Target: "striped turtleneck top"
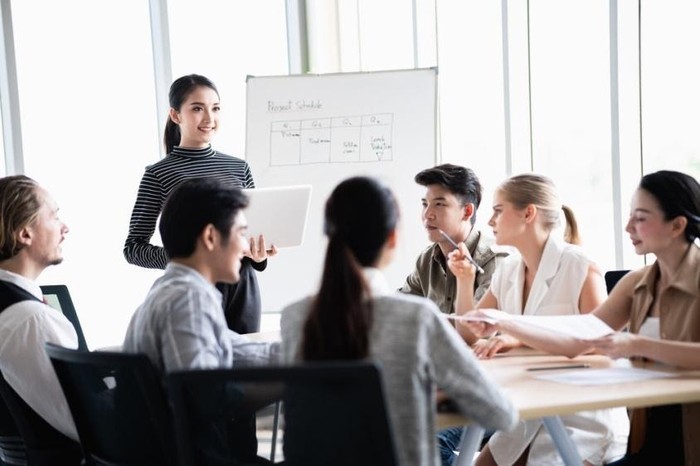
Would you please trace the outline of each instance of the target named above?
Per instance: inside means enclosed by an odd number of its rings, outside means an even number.
[[[193,149],[176,146],[166,157],[146,168],[139,187],[135,204],[133,208],[128,233],[123,252],[128,263],[142,267],[164,269],[168,261],[164,248],[150,243],[156,228],[157,221],[165,201],[172,190],[184,180],[206,176],[212,176],[223,182],[239,188],[255,188],[249,165],[243,160],[217,152],[210,146],[199,149]],[[254,269],[260,271],[265,269],[267,261],[257,263],[247,258],[243,258],[239,282],[234,285],[217,284],[217,288],[223,293],[223,305],[229,327],[239,333],[251,333],[259,330],[261,306],[260,294]]]
[[[130,221],[128,236],[125,243],[123,252],[128,263],[147,268],[164,269],[167,263],[167,255],[162,247],[149,244],[155,231],[157,220],[167,197],[174,188],[186,179],[208,176],[212,176],[223,182],[242,188],[254,188],[254,183],[249,165],[243,160],[217,152],[210,146],[199,149],[192,149],[176,146],[167,156],[154,164],[147,167],[141,181]]]

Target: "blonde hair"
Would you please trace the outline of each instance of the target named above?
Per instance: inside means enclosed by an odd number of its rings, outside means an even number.
[[[17,240],[17,235],[19,231],[33,223],[37,217],[41,206],[37,190],[38,184],[30,178],[23,175],[16,175],[0,178],[0,260],[5,260],[13,257],[22,249]]]
[[[563,205],[559,199],[556,187],[550,178],[536,174],[521,174],[509,178],[500,184],[497,190],[503,194],[507,201],[514,205],[518,209],[523,209],[532,204],[537,208],[544,227],[549,231],[560,225],[560,210],[564,212],[566,222],[564,234],[565,241],[572,244],[580,244],[580,237],[577,223],[573,211],[567,206]]]

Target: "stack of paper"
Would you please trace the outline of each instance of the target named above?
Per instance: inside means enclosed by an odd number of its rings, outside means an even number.
[[[596,339],[616,332],[604,322],[592,314],[557,316],[521,315],[509,314],[505,312],[491,309],[481,309],[476,312],[463,315],[449,315],[448,318],[459,320],[475,322],[482,322],[490,324],[494,324],[503,320],[512,320],[576,338],[581,339]]]

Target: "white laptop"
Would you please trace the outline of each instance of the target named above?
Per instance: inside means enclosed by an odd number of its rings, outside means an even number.
[[[248,236],[257,236],[263,233],[267,248],[274,244],[277,248],[293,247],[302,245],[306,226],[312,188],[311,184],[248,189],[243,190],[250,200],[248,208],[244,211],[248,224]]]

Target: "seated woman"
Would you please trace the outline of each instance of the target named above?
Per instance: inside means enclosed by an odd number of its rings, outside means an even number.
[[[524,174],[509,178],[499,185],[494,194],[493,215],[489,221],[497,244],[512,246],[518,250],[519,255],[508,257],[496,271],[489,288],[476,307],[498,309],[511,313],[530,315],[570,315],[590,312],[604,301],[606,293],[603,277],[593,262],[575,245],[578,241],[578,232],[573,212],[559,201],[555,185],[549,178],[535,174]],[[581,412],[561,418],[585,465],[599,465],[618,459],[624,455],[629,427],[629,420],[625,408]],[[477,460],[476,465],[503,465],[521,464],[536,465],[564,464],[542,420],[521,421],[515,430],[493,434]],[[468,261],[466,248],[461,248],[450,253],[448,265],[457,278],[458,288],[456,309],[462,312],[474,308],[473,293],[474,268]],[[502,334],[475,342],[474,350],[478,357],[488,358],[497,353],[522,345],[521,341],[508,334]],[[563,241],[557,237],[555,230],[563,209],[567,226]],[[457,330],[464,329],[463,321],[458,321]]]
[[[607,300],[596,308],[592,313],[619,332],[629,325],[629,332],[621,332],[593,341],[584,341],[547,332],[536,331],[516,322],[503,321],[495,325],[469,324],[470,329],[480,335],[489,335],[495,331],[511,335],[524,343],[552,353],[573,356],[594,349],[614,357],[640,357],[683,368],[700,369],[700,245],[700,184],[692,177],[676,171],[660,171],[643,176],[632,198],[630,215],[626,228],[637,254],[655,254],[656,260],[653,264],[627,274],[614,287]],[[615,464],[634,465],[667,464],[699,464],[700,458],[700,402],[633,410],[628,456]]]
[[[281,312],[282,357],[288,362],[301,361],[373,359],[381,363],[389,416],[395,433],[400,464],[429,466],[439,464],[434,429],[435,392],[437,385],[453,399],[461,412],[487,429],[509,429],[518,418],[509,400],[482,369],[478,361],[434,303],[426,298],[400,294],[387,284],[381,272],[393,259],[397,247],[399,214],[395,198],[388,188],[371,178],[355,177],[342,182],[335,188],[326,204],[324,228],[328,244],[319,294],[290,305]]]

